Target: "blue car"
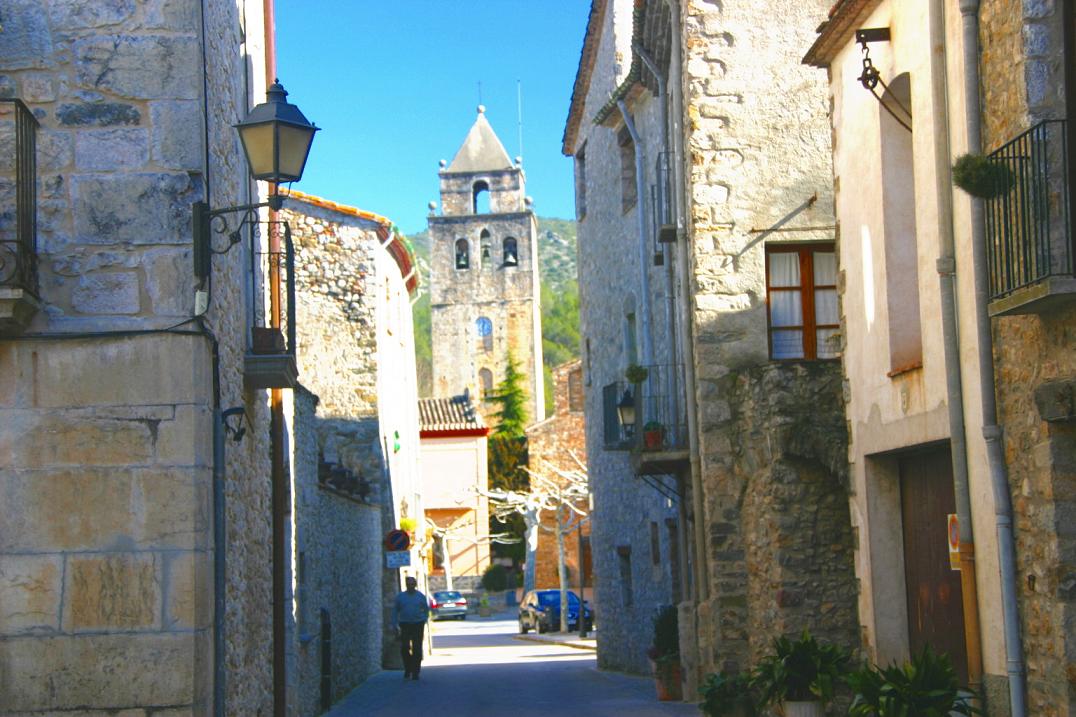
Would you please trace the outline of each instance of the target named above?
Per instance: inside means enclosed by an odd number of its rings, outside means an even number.
[[[531,591],[526,594],[520,604],[518,616],[519,633],[526,634],[531,628],[540,633],[558,631],[560,627],[560,591],[553,589]],[[580,600],[576,593],[568,591],[568,628],[571,632],[579,629]],[[588,631],[593,629],[593,615],[588,603],[584,601],[582,605],[584,623]]]

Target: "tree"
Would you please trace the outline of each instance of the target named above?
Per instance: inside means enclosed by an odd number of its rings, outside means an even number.
[[[525,432],[527,395],[523,385],[523,378],[513,357],[509,355],[504,380],[499,383],[495,395],[491,400],[501,408],[494,414],[498,422],[489,438],[487,445],[488,486],[492,489],[506,491],[526,491],[528,484],[527,468],[529,457]],[[490,533],[503,530],[522,539],[525,533],[525,524],[517,513],[499,518],[491,513],[490,522]],[[518,560],[522,557],[515,545],[501,543],[494,546],[494,554]]]
[[[511,353],[508,356],[504,379],[498,384],[496,393],[490,400],[500,406],[500,410],[495,413],[497,424],[493,432],[494,437],[510,437],[517,438],[525,435],[527,417],[526,410],[527,392],[523,385],[524,376],[518,369],[518,365]]]
[[[450,542],[462,540],[473,545],[490,544],[505,544],[518,543],[521,539],[506,532],[476,537],[460,531],[460,527],[454,524],[444,527],[440,526],[427,517],[426,521],[428,533],[432,538],[434,551],[440,553],[446,581],[446,590],[453,590],[453,577]],[[470,530],[468,525],[465,530]]]
[[[512,515],[522,515],[525,525],[526,558],[524,576],[524,593],[534,589],[535,563],[541,514],[544,511],[554,511],[556,522],[552,531],[556,535],[558,554],[558,573],[561,596],[561,631],[567,631],[567,602],[568,582],[564,538],[589,519],[586,507],[589,490],[585,464],[572,452],[567,451],[575,466],[570,469],[562,469],[545,460],[541,472],[527,469],[530,479],[530,487],[528,491],[489,490],[484,493],[489,500],[492,514],[502,520]],[[581,605],[579,620],[584,619]]]

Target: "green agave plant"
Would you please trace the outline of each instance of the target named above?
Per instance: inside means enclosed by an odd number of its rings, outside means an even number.
[[[774,641],[774,654],[763,658],[756,668],[751,682],[759,692],[761,705],[775,704],[785,701],[806,701],[817,700],[827,703],[832,700],[837,686],[844,678],[851,659],[850,654],[840,646],[819,642],[806,631],[795,641],[783,636]]]
[[[849,713],[850,717],[947,717],[951,715],[974,715],[982,713],[969,702],[969,697],[961,691],[955,671],[947,656],[937,654],[928,647],[903,666],[893,665],[885,668],[865,667],[848,676],[847,681],[855,694]]]

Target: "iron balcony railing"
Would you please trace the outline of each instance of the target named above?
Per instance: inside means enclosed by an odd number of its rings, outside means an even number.
[[[989,157],[1009,171],[998,179],[995,196],[984,201],[985,208],[990,299],[998,299],[1052,276],[1073,275],[1073,254],[1068,187],[1070,169],[1067,162],[1066,123],[1063,119],[1040,122],[992,153]]]
[[[684,395],[684,372],[682,364],[646,366],[648,376],[638,384],[620,381],[603,386],[603,423],[605,449],[614,450],[668,451],[687,448],[687,425]],[[617,406],[626,401],[634,408],[634,422],[629,428],[621,425]]]
[[[12,155],[0,157],[0,288],[19,288],[36,295],[38,289],[37,266],[37,238],[36,135],[39,125],[31,110],[20,99],[0,98],[0,103],[11,106],[13,111],[9,113],[0,111],[0,147],[13,147]]]

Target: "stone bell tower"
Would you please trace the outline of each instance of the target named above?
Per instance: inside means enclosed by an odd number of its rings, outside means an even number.
[[[544,419],[544,397],[536,217],[525,194],[525,176],[518,159],[513,163],[486,118],[484,107],[478,106],[478,116],[450,164],[442,163],[439,175],[442,214],[431,213],[428,220],[431,248],[430,271],[433,391],[436,398],[457,395],[467,388],[476,396],[486,398],[504,377],[509,354],[516,360],[529,395],[528,418],[532,422]]]

